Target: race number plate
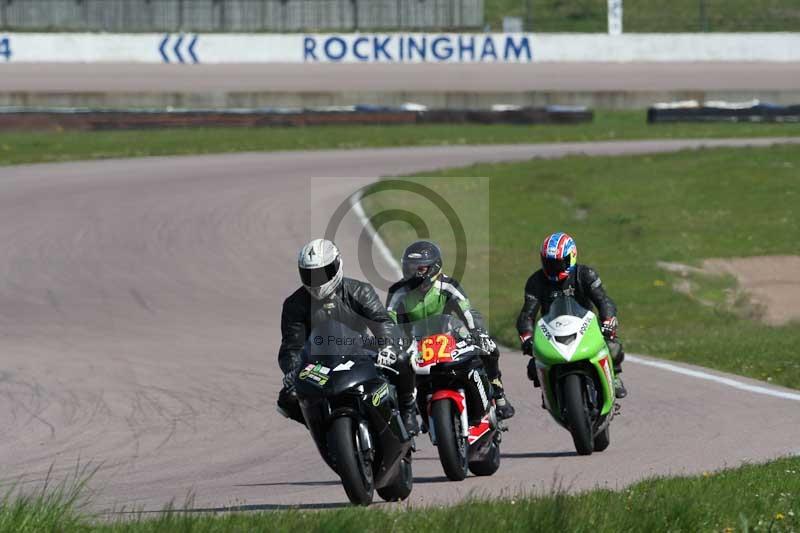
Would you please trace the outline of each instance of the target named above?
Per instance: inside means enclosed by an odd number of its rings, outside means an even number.
[[[417,366],[422,368],[444,362],[449,362],[453,360],[452,353],[456,346],[456,342],[453,336],[446,334],[438,334],[426,337],[419,341],[417,361]]]

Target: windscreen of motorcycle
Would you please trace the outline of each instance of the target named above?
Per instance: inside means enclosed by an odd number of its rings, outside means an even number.
[[[428,336],[444,333],[451,335],[457,340],[463,340],[469,337],[469,332],[464,323],[457,316],[445,314],[431,316],[411,323],[411,332],[416,343]]]
[[[355,331],[344,324],[335,320],[328,320],[317,325],[310,334],[304,346],[303,353],[303,361],[322,362],[329,358],[331,362],[342,359],[374,358],[374,354],[381,348],[376,345],[376,339]]]
[[[589,311],[579,304],[573,297],[566,295],[560,295],[553,301],[547,314],[542,317],[545,321],[549,323],[555,318],[563,316],[571,316],[583,319]]]

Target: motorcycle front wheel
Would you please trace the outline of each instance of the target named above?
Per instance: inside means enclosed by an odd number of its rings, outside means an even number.
[[[433,402],[431,410],[437,443],[437,448],[441,464],[448,479],[458,481],[465,479],[468,471],[468,444],[466,438],[462,436],[461,417],[451,400],[443,399]]]
[[[337,472],[350,502],[356,505],[369,505],[373,500],[374,486],[372,468],[357,445],[357,426],[350,417],[344,416],[335,419],[331,425],[330,434],[330,439],[333,446],[336,459]]]
[[[571,433],[576,450],[581,455],[591,455],[594,449],[594,443],[591,420],[589,415],[587,403],[584,392],[583,379],[579,374],[570,374],[563,379],[563,399],[567,425]]]

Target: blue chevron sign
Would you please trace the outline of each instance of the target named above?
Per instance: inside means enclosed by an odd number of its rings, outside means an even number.
[[[198,40],[198,35],[187,35],[181,34],[175,35],[169,34],[165,34],[159,45],[158,50],[164,63],[200,63],[199,59],[196,54],[195,48]]]

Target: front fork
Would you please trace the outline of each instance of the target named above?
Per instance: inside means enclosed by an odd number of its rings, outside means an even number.
[[[466,405],[466,397],[464,389],[459,389],[456,391],[450,391],[451,400],[459,411],[461,424],[461,436],[466,439],[469,435],[469,426],[468,415]],[[435,425],[434,425],[430,407],[432,402],[433,394],[429,394],[427,397],[428,415],[428,429],[430,438],[433,445],[437,445],[437,440],[435,432]],[[451,397],[456,395],[460,396],[460,403]]]

